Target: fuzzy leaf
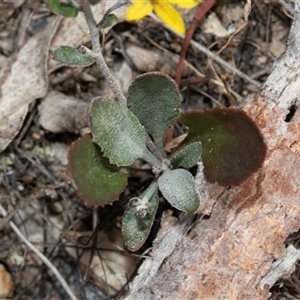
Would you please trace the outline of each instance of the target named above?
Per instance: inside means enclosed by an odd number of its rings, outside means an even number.
[[[118,17],[114,14],[109,14],[101,23],[100,28],[104,29],[110,27],[114,25],[118,22]]]
[[[196,142],[189,144],[177,151],[171,154],[171,165],[175,168],[181,167],[186,168],[190,168],[197,164],[198,161],[200,160],[202,151],[202,147],[201,142]]]
[[[159,199],[158,194],[159,193],[155,192],[149,202],[150,206],[149,207],[148,212],[145,218],[141,218],[137,217],[137,207],[127,207],[124,213],[122,223],[122,232],[125,244],[128,249],[132,251],[137,251],[143,244],[147,238],[150,232],[157,210],[159,203]],[[145,192],[138,198],[142,198],[146,191]]]
[[[197,194],[194,178],[190,172],[186,170],[182,169],[177,169],[175,170],[169,170],[164,173],[158,180],[158,185],[161,192],[165,199],[174,207],[182,211],[191,213],[195,211],[199,207],[200,201],[198,193]]]
[[[75,67],[78,66],[82,67],[83,66],[87,66],[91,65],[95,62],[95,58],[93,57],[88,53],[82,53],[76,48],[71,47],[67,46],[60,46],[59,48],[54,51],[54,57],[56,60],[61,62],[67,65]]]
[[[117,199],[127,184],[127,175],[119,172],[119,168],[110,164],[107,158],[103,157],[101,150],[97,145],[92,142],[91,134],[87,134],[72,144],[68,154],[68,173],[74,184],[78,195],[87,205],[101,206],[110,203]]]
[[[62,4],[60,0],[47,0],[48,7],[54,12],[65,17],[76,17],[78,13],[78,9],[69,4],[63,3]]]
[[[136,116],[124,105],[112,99],[98,97],[93,100],[91,110],[91,128],[93,139],[101,148],[105,156],[109,158],[110,162],[119,166],[129,166],[140,157],[154,166],[158,166],[160,164],[157,160],[147,148],[146,145],[146,133],[143,127],[139,122]]]
[[[136,115],[143,126],[145,126],[146,131],[152,135],[156,145],[159,149],[163,149],[164,139],[169,128],[174,125],[179,115],[180,109],[180,94],[176,83],[167,75],[160,72],[151,72],[136,77],[136,78],[130,86],[128,90],[128,100],[127,104],[130,110]]]
[[[266,147],[261,134],[257,126],[245,112],[239,109],[227,108],[217,108],[205,111],[190,111],[179,117],[178,122],[189,127],[189,131],[187,136],[183,143],[185,145],[197,141],[201,141],[202,145],[202,156],[204,167],[204,172],[206,179],[210,182],[217,182],[223,186],[238,185],[254,172],[255,172],[262,166],[266,153]]]

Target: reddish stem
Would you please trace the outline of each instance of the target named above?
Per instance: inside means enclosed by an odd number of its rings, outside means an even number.
[[[186,33],[183,43],[179,61],[177,67],[175,81],[179,87],[183,68],[183,66],[186,55],[187,50],[189,46],[191,40],[193,36],[199,21],[203,18],[205,14],[209,11],[216,2],[216,0],[205,0],[203,4],[199,6],[191,23]]]
[[[180,84],[184,62],[189,45],[191,40],[193,36],[199,21],[203,18],[205,14],[209,11],[216,2],[216,0],[205,0],[203,4],[199,6],[191,23],[186,33],[183,43],[181,51],[180,58],[178,63],[176,72],[175,81],[179,88]],[[166,141],[166,145],[165,147],[167,151],[170,151],[170,144],[172,140],[173,136],[174,127],[172,126],[169,130],[167,134]]]

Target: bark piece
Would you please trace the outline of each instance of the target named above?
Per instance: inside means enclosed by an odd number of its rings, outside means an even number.
[[[290,245],[287,249],[286,254],[285,256],[281,258],[274,262],[270,270],[266,276],[262,279],[260,285],[262,289],[266,283],[269,286],[273,286],[278,279],[281,278],[286,275],[291,273],[294,269],[293,267],[296,262],[300,257],[300,250],[298,250],[292,245]]]
[[[299,183],[300,173],[300,114],[299,110],[300,100],[300,79],[299,75],[300,63],[299,57],[300,49],[300,5],[297,1],[294,21],[289,38],[288,48],[285,54],[275,62],[273,70],[261,91],[246,98],[242,107],[257,123],[261,129],[268,148],[266,159],[262,168],[250,177],[240,186],[225,189],[209,184],[204,185],[202,192],[206,195],[206,199],[199,208],[199,212],[211,213],[208,217],[193,224],[187,234],[178,240],[173,252],[169,254],[158,268],[153,266],[156,256],[163,255],[157,251],[159,245],[155,247],[153,260],[146,260],[139,270],[139,274],[132,284],[130,294],[125,299],[267,299],[270,286],[262,280],[270,270],[274,261],[282,259],[286,254],[284,242],[288,235],[300,228],[300,187]],[[290,121],[286,119],[293,104],[296,110]],[[176,224],[165,230],[170,231],[184,220],[180,217]],[[150,273],[151,279],[145,280]]]

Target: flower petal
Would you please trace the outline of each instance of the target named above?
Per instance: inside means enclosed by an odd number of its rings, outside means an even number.
[[[154,11],[160,19],[178,33],[183,34],[185,33],[185,25],[183,20],[181,16],[178,11],[174,8],[173,8],[171,4],[165,1],[153,0],[152,0]]]
[[[143,19],[145,17],[150,14],[153,10],[153,6],[150,1],[146,0],[134,0],[132,5],[128,8],[125,18],[128,21],[135,21]]]
[[[200,3],[204,1],[202,0],[168,0],[171,4],[175,4],[179,7],[189,9],[193,8],[199,4]]]

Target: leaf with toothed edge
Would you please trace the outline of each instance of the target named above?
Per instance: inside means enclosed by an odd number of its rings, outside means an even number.
[[[148,133],[152,135],[156,145],[160,150],[163,149],[164,140],[167,132],[170,127],[175,124],[180,112],[180,94],[177,86],[174,80],[172,79],[166,74],[159,72],[150,72],[136,77],[129,87],[127,104],[129,108],[137,117]]]
[[[159,202],[158,192],[155,192],[151,198],[149,202],[149,208],[147,214],[144,218],[140,218],[136,216],[137,211],[136,207],[127,207],[124,213],[122,221],[122,233],[124,240],[125,245],[128,249],[132,251],[136,251],[143,245],[149,234],[158,208]],[[143,198],[143,195],[145,195],[146,191],[139,196],[139,198]]]
[[[108,159],[104,157],[99,146],[93,143],[90,133],[86,135],[74,142],[72,144],[69,150],[68,157],[68,172],[69,176],[72,180],[78,195],[87,205],[99,206],[103,206],[111,203],[119,198],[119,196],[127,185],[127,175],[120,172],[118,167],[110,164]]]
[[[266,153],[266,147],[261,132],[255,123],[243,110],[231,108],[215,108],[204,111],[189,111],[179,117],[178,122],[188,127],[189,131],[187,136],[181,144],[186,145],[199,140],[202,144],[202,157],[204,168],[204,174],[207,180],[212,183],[216,182],[220,185],[225,186],[238,185],[262,166]]]
[[[109,158],[110,162],[119,166],[129,166],[136,160],[140,158],[143,159],[152,165],[157,167],[160,163],[158,161],[148,149],[146,145],[146,134],[145,130],[136,117],[126,106],[112,99],[98,97],[93,100],[91,108],[91,129],[94,142],[100,146],[105,156]]]

